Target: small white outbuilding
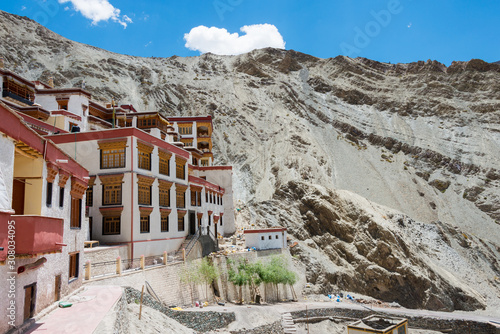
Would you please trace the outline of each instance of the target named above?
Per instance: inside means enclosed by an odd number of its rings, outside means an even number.
[[[279,226],[275,227],[263,229],[254,229],[244,230],[245,240],[245,244],[248,249],[254,247],[258,250],[279,249],[286,248],[287,236],[287,229],[283,227]]]

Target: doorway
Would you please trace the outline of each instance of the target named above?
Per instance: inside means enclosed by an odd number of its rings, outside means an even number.
[[[25,189],[25,184],[24,180],[22,180],[14,179],[13,185],[12,202],[12,207],[15,212],[16,215],[24,215],[24,211]]]
[[[194,211],[190,211],[189,214],[189,233],[190,235],[194,235],[196,232],[196,214]]]
[[[61,275],[57,275],[56,277],[55,275],[55,282],[54,301],[58,301],[60,300],[61,292]]]
[[[24,287],[25,291],[24,308],[24,315],[23,320],[26,320],[34,316],[36,304],[36,283],[32,284]]]

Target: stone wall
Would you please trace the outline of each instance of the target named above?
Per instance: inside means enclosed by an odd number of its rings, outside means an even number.
[[[193,301],[206,301],[208,289],[208,300],[214,301],[214,291],[210,286],[207,290],[205,284],[195,285],[184,284],[181,279],[184,266],[191,264],[197,266],[202,259],[198,259],[185,263],[177,263],[124,273],[120,276],[112,276],[85,281],[85,284],[98,285],[111,285],[128,286],[140,291],[147,280],[156,294],[168,306],[174,305],[178,306],[191,305]],[[295,291],[299,296],[305,283],[305,267],[290,256],[287,250],[268,250],[270,251],[238,253],[227,256],[218,255],[212,258],[219,271],[220,277],[214,284],[215,290],[222,300],[238,301],[238,289],[231,283],[227,282],[227,257],[237,262],[241,259],[265,262],[270,261],[271,256],[283,254],[293,270],[297,273],[299,280],[294,286]],[[268,302],[276,302],[276,291],[274,287],[261,285],[260,289],[263,299]],[[279,293],[280,299],[293,299],[290,287],[279,286]],[[250,301],[250,291],[249,287],[243,287],[244,302]],[[194,248],[191,252],[197,252]]]
[[[304,265],[292,258],[287,249],[278,249],[276,250],[270,250],[254,252],[236,253],[225,256],[215,256],[213,259],[218,268],[220,273],[220,277],[216,282],[215,286],[222,299],[230,301],[237,301],[239,294],[239,288],[227,281],[228,276],[227,267],[227,259],[229,258],[236,263],[241,260],[245,259],[251,262],[259,261],[265,263],[271,260],[272,256],[279,255],[284,256],[289,265],[289,268],[297,274],[298,280],[294,286],[295,293],[300,297],[302,288],[305,284],[305,270]],[[263,300],[267,302],[275,302],[277,297],[275,287],[270,285],[262,284],[259,288]],[[285,299],[293,299],[291,287],[279,285],[279,296],[280,300]],[[249,287],[245,286],[242,289],[244,302],[251,302],[251,292]]]

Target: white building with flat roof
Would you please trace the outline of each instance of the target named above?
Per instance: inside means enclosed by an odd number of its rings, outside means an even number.
[[[245,242],[246,248],[251,248],[255,247],[257,251],[258,250],[277,249],[281,249],[286,248],[287,244],[287,229],[283,227],[272,227],[274,228],[256,229],[252,229],[244,230]]]

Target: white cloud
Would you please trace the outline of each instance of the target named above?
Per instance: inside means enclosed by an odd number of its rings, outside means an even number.
[[[86,18],[92,20],[92,24],[95,25],[102,21],[108,21],[109,19],[120,24],[125,28],[127,27],[127,22],[132,24],[132,20],[126,15],[120,16],[120,9],[116,8],[107,0],[58,0],[58,2],[62,4],[70,2],[73,6],[75,10],[79,12]]]
[[[21,8],[21,11],[23,11],[27,9],[27,7],[23,5]]]
[[[406,26],[409,28],[413,27],[412,26],[412,22],[411,22]]]
[[[152,41],[150,41],[144,46],[147,47],[152,44]]]
[[[249,52],[253,50],[267,47],[271,47],[285,49],[285,43],[283,38],[276,27],[270,24],[260,24],[256,25],[244,26],[239,30],[246,34],[241,35],[234,33],[230,34],[227,30],[223,28],[200,26],[192,28],[190,32],[183,36],[186,42],[185,46],[191,50],[199,51],[203,53],[209,52],[221,55],[235,55]]]

